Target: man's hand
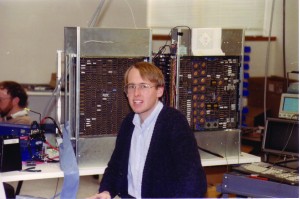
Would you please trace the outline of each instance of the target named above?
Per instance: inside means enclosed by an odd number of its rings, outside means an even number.
[[[111,195],[110,194],[108,191],[104,191],[98,194],[96,194],[90,197],[86,198],[87,199],[111,199]]]

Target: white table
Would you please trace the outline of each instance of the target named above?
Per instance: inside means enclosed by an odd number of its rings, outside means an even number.
[[[242,152],[240,156],[225,157],[223,158],[217,157],[202,151],[200,152],[201,156],[202,166],[206,167],[209,166],[218,166],[225,165],[240,164],[257,162],[261,162],[261,157],[256,156]]]
[[[3,185],[3,182],[23,181],[28,180],[35,180],[51,178],[55,178],[64,177],[63,170],[62,172],[60,168],[58,163],[46,163],[42,164],[37,164],[35,170],[41,170],[41,172],[32,172],[16,171],[6,172],[0,173],[0,198],[5,198],[5,193]],[[232,157],[222,158],[214,156],[205,152],[201,152],[201,159],[203,167],[210,166],[216,166],[223,165],[238,164],[256,162],[262,161],[260,157],[245,153],[242,152],[239,157]],[[79,165],[79,172],[80,176],[93,175],[99,175],[104,173],[106,166],[98,166],[80,167]],[[29,167],[24,166],[23,165],[23,170]]]
[[[17,171],[13,171],[0,173],[0,198],[5,198],[5,193],[3,185],[3,182],[23,181],[30,180],[35,180],[44,179],[55,178],[64,177],[64,173],[63,172],[60,168],[59,163],[45,163],[43,164],[37,164],[35,168],[35,170],[41,170],[41,172],[35,172]],[[106,167],[107,166],[102,166],[97,167],[88,167],[79,168],[79,172],[80,176],[93,175],[98,175],[103,174]],[[29,167],[27,167],[27,166],[23,166],[23,170]]]

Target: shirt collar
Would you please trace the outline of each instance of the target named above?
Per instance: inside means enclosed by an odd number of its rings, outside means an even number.
[[[138,114],[135,114],[133,119],[133,123],[135,126],[144,127],[149,125],[159,113],[163,107],[163,105],[161,101],[158,101],[158,102],[156,106],[149,116],[147,117],[143,123],[142,125],[141,122],[140,118]]]
[[[14,118],[25,116],[29,115],[28,114],[28,111],[24,109],[24,110],[19,111],[13,114],[11,114],[11,115],[6,117],[6,121],[10,120]]]

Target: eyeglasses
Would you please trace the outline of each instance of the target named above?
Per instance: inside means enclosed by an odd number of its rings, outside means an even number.
[[[138,89],[139,91],[144,93],[148,91],[149,90],[151,89],[149,88],[157,87],[157,85],[153,85],[152,87],[151,85],[144,83],[140,83],[142,84],[128,84],[124,86],[124,92],[127,94],[133,94],[135,91],[135,89]]]

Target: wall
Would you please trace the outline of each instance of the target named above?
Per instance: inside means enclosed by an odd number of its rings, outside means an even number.
[[[286,50],[286,62],[287,72],[294,70],[299,70],[299,0],[286,0],[286,30],[285,32],[286,42],[285,46]],[[283,77],[284,76],[283,69],[283,4],[283,0],[275,0],[275,5],[272,28],[272,36],[276,36],[276,41],[272,41],[270,45],[270,51],[268,69],[268,75],[275,75]],[[250,76],[253,77],[264,76],[265,72],[268,42],[260,41],[252,41],[250,42],[245,42],[245,45],[251,46],[252,50],[251,54],[250,71]],[[297,79],[296,75],[292,77]]]
[[[14,80],[23,83],[49,83],[52,72],[56,72],[56,50],[63,50],[63,28],[66,26],[79,26],[86,27],[91,19],[100,1],[95,0],[0,0],[0,68],[1,66],[0,80]],[[97,27],[108,27],[145,28],[147,20],[147,0],[107,0],[105,3],[100,16],[96,24]],[[299,51],[299,4],[298,0],[286,0],[286,50],[288,71],[298,69]],[[269,74],[283,76],[282,63],[282,4],[283,0],[275,0],[275,9],[272,35],[277,37],[276,41],[272,42],[269,64]],[[245,42],[252,47],[250,76],[264,76],[267,42]]]
[[[87,27],[96,9],[99,4],[100,0],[0,0],[0,68],[1,66],[0,80],[14,80],[23,83],[50,83],[51,73],[56,72],[56,51],[64,49],[64,27],[76,26]],[[106,0],[96,24],[97,27],[122,27],[127,28],[142,27],[146,27],[146,0]]]

